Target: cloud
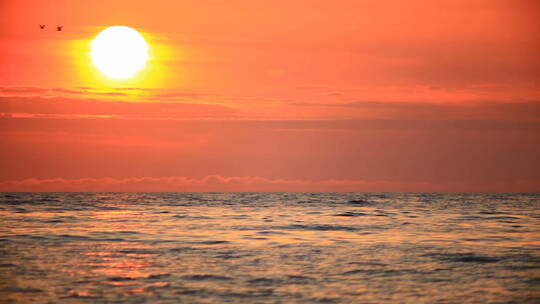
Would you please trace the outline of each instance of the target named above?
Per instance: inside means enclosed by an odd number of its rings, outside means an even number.
[[[206,93],[188,92],[170,92],[168,93],[163,93],[152,95],[155,97],[167,98],[172,97],[181,97],[198,98],[210,95]]]
[[[209,175],[202,178],[174,177],[168,177],[88,178],[69,179],[63,178],[39,179],[34,178],[19,180],[0,181],[0,191],[11,192],[79,192],[93,191],[100,192],[233,192],[249,191],[278,192],[393,192],[446,191],[450,192],[499,191],[521,192],[536,191],[540,190],[540,181],[504,181],[483,185],[476,185],[472,187],[466,183],[454,182],[442,184],[437,184],[426,182],[402,182],[334,179],[326,180],[303,180],[273,179],[251,176],[227,177],[216,175]]]
[[[83,117],[154,118],[164,119],[168,118],[243,119],[317,120],[330,119],[379,119],[402,120],[493,120],[540,121],[540,100],[533,98],[493,99],[465,94],[468,99],[451,100],[448,90],[432,90],[422,87],[419,91],[429,94],[415,96],[413,92],[397,100],[387,100],[393,91],[389,90],[387,96],[373,96],[365,98],[358,98],[364,91],[345,91],[338,93],[329,90],[331,96],[320,91],[315,100],[313,96],[271,97],[220,95],[207,92],[166,90],[162,89],[134,88],[129,87],[123,88],[102,89],[90,87],[46,88],[26,86],[14,87],[0,87],[0,113],[23,117],[66,117],[71,114],[75,117]],[[443,93],[433,96],[427,91]],[[481,89],[494,89],[490,85]],[[496,89],[493,94],[499,94]]]
[[[0,94],[6,96],[32,95],[38,95],[45,94],[51,91],[49,90],[51,89],[37,87],[27,86],[10,86],[6,87],[0,87]]]
[[[481,101],[444,103],[424,102],[390,101],[356,101],[358,102],[340,103],[291,103],[291,105],[301,107],[336,108],[345,108],[343,109],[362,111],[362,115],[375,118],[400,119],[414,119],[437,120],[442,119],[446,120],[450,119],[455,120],[500,120],[533,121],[540,121],[540,101],[495,102]]]
[[[29,93],[39,91],[38,89],[25,87],[14,90],[24,95],[8,96],[0,96],[0,113],[23,117],[67,117],[72,114],[74,118],[85,116],[89,117],[163,119],[252,119],[289,120],[299,119],[306,120],[337,120],[341,119],[352,120],[364,120],[368,119],[383,120],[485,120],[540,122],[540,101],[535,100],[510,102],[498,101],[428,102],[370,100],[347,102],[330,102],[326,101],[314,102],[282,101],[278,99],[249,101],[261,106],[256,107],[251,104],[243,103],[242,96],[235,99],[228,97],[214,97],[210,100],[203,99],[204,93],[170,93],[171,99],[159,96],[155,92],[142,96],[132,96],[120,91],[86,93],[87,89],[55,89],[47,90],[48,93],[34,96]],[[176,99],[182,95],[188,99],[184,101]],[[55,96],[50,94],[71,94],[68,96]],[[104,95],[113,99],[103,99]]]
[[[120,92],[123,90],[128,91],[134,91],[136,90],[130,88],[126,89],[121,89],[105,90],[96,88],[88,87],[59,88],[47,88],[31,86],[4,86],[0,88],[0,95],[7,97],[17,97],[22,96],[26,97],[30,96],[41,97],[68,97],[73,95],[90,97],[95,96],[113,97],[128,96],[128,92]],[[140,89],[136,91],[142,91],[142,89]]]
[[[122,92],[112,91],[102,91],[83,89],[84,90],[78,89],[69,89],[55,88],[50,90],[51,93],[61,93],[71,95],[92,95],[113,96],[127,96],[128,94]]]
[[[229,118],[237,114],[238,110],[222,105],[170,102],[138,102],[116,101],[92,99],[79,99],[60,97],[53,97],[49,98],[41,97],[19,97],[0,97],[0,114],[24,117],[69,117],[70,115],[74,118],[86,117],[108,117],[137,118],[153,118],[157,119],[174,118]]]
[[[150,91],[154,89],[145,88],[129,87],[117,87],[112,89],[115,89],[113,90],[126,91]]]
[[[0,94],[7,97],[28,96],[33,96],[42,97],[45,95],[49,97],[68,97],[74,95],[90,98],[94,96],[112,97],[141,96],[160,98],[184,97],[197,98],[210,95],[206,93],[194,92],[187,92],[172,90],[167,90],[167,92],[162,92],[165,90],[159,89],[124,87],[116,87],[111,89],[95,88],[97,87],[80,86],[64,88],[47,88],[31,86],[0,86]]]

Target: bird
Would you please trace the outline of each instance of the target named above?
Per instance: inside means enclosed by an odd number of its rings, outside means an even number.
[[[62,31],[63,26],[57,26],[56,29],[57,27],[57,31]]]
[[[42,24],[39,25],[40,29],[44,29],[46,25],[47,24],[40,25]]]

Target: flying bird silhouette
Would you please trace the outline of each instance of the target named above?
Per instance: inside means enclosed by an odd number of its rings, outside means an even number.
[[[57,26],[56,29],[57,27],[57,31],[62,31],[63,26]]]
[[[47,24],[40,25],[42,24],[39,25],[40,29],[44,29],[46,25]]]

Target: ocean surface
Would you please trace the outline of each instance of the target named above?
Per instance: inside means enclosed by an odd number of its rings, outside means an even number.
[[[540,303],[540,194],[349,193],[0,193],[0,303]]]

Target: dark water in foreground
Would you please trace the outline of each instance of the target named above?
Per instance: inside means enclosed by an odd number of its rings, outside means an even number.
[[[540,194],[444,194],[276,193],[54,193],[28,194],[0,193],[0,302],[5,303],[540,303]]]

